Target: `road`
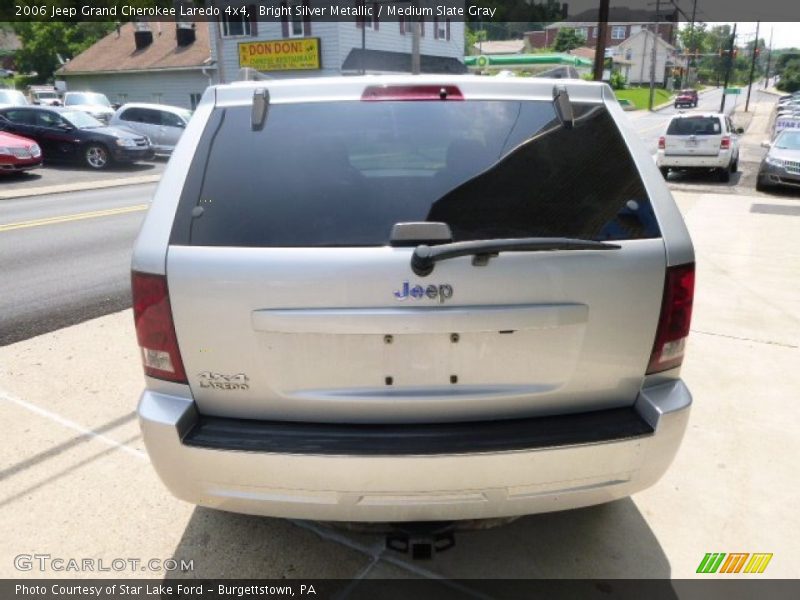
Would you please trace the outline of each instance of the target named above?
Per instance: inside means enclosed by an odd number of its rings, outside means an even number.
[[[679,111],[673,107],[668,107],[657,112],[639,111],[628,113],[632,124],[652,154],[656,154],[658,137],[664,133],[669,119]],[[702,111],[715,112],[719,110],[722,94],[722,88],[715,89],[700,94],[698,107],[694,109],[680,109],[681,112],[698,112]],[[725,113],[729,114],[736,108],[741,110],[744,104],[746,89],[739,97],[731,95],[726,101]],[[751,103],[754,99],[751,95]]]
[[[0,270],[0,346],[130,307],[129,275],[131,248],[155,185],[149,184],[0,201],[0,254],[3,258]]]

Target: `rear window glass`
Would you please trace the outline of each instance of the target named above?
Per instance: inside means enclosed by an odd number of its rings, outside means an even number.
[[[198,146],[179,205],[171,243],[208,246],[288,247],[387,246],[394,223],[420,221],[447,222],[456,241],[502,238],[562,236],[601,240],[648,238],[660,235],[643,183],[613,120],[602,105],[576,105],[576,127],[570,131],[559,124],[551,102],[541,101],[399,101],[355,102],[272,104],[262,131],[252,131],[250,107],[219,108],[214,111]]]
[[[667,135],[719,135],[721,132],[721,124],[719,118],[713,117],[684,117],[673,119],[670,123],[667,131]]]

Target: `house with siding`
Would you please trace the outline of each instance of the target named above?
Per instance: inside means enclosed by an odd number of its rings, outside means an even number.
[[[207,23],[165,22],[130,22],[122,25],[61,67],[56,73],[56,79],[65,81],[67,91],[91,91],[104,93],[112,103],[141,102],[168,104],[193,109],[207,86],[218,83],[216,64],[212,58]]]
[[[650,83],[651,71],[654,63],[655,83],[666,87],[669,82],[669,73],[671,68],[679,65],[679,59],[676,48],[649,30],[642,30],[613,49],[614,56],[624,60],[628,62],[627,79],[630,84],[639,84]]]
[[[272,4],[291,9],[299,5],[309,7],[331,5],[323,0],[283,0],[248,5],[250,17],[222,14],[218,22],[208,22],[211,50],[220,82],[230,82],[243,78],[242,69],[254,69],[269,78],[305,77],[375,73],[411,72],[412,27],[419,27],[421,63],[421,72],[464,73],[466,69],[463,64],[465,23],[435,16],[412,18],[393,17],[380,19],[376,2],[365,2],[373,8],[373,16],[346,21],[317,20],[293,16],[270,19],[257,19],[258,6]],[[436,5],[432,2],[420,1],[419,6]]]
[[[614,47],[644,30],[656,32],[661,39],[670,44],[674,44],[678,28],[675,13],[663,10],[658,14],[654,11],[632,9],[612,6],[609,12],[609,18],[605,25],[606,29],[606,47]],[[566,28],[575,30],[577,34],[585,39],[588,46],[594,46],[600,33],[597,9],[591,9],[572,16],[567,19],[547,25],[542,31],[532,31],[525,34],[528,41],[532,48],[548,48],[553,46],[559,31]]]

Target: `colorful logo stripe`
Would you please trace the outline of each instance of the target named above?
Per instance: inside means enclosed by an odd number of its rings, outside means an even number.
[[[718,572],[722,574],[734,574],[742,572],[750,574],[763,573],[771,560],[773,555],[772,553],[706,553],[697,568],[696,572],[706,574],[715,574]]]

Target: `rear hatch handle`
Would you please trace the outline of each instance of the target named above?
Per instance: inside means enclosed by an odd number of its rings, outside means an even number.
[[[491,239],[444,244],[433,247],[423,244],[416,247],[412,255],[411,262],[412,271],[417,275],[423,277],[432,273],[436,262],[448,259],[465,256],[474,256],[472,264],[476,266],[485,266],[490,258],[502,252],[542,251],[571,250],[612,250],[621,249],[620,245],[597,241],[572,238],[532,238]]]

